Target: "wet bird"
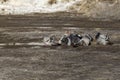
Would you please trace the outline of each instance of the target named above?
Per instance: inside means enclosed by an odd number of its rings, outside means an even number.
[[[97,44],[100,44],[105,45],[109,44],[110,40],[109,36],[105,34],[100,34],[102,33],[98,32],[95,37],[95,38],[97,42]]]
[[[90,34],[85,34],[82,38],[80,42],[82,44],[80,45],[87,46],[91,45],[91,43],[93,40],[93,39]]]
[[[82,36],[78,34],[74,33],[75,34],[70,34],[69,39],[70,37],[71,43],[71,45],[74,46],[80,46],[81,45],[80,42],[82,38]]]
[[[51,35],[47,37],[44,37],[43,41],[45,45],[50,46],[54,46],[59,44],[56,42],[56,38],[55,35]]]
[[[71,40],[69,38],[70,32],[68,31],[67,30],[63,36],[62,36],[58,42],[60,44],[66,46],[70,46],[71,44]]]
[[[61,45],[72,46],[74,47],[79,45],[80,40],[82,39],[81,35],[79,35],[75,33],[67,33],[69,34],[64,34],[59,41],[59,42]]]
[[[69,46],[71,46],[71,41],[69,37],[69,36],[64,35],[60,38],[59,43],[59,44]]]

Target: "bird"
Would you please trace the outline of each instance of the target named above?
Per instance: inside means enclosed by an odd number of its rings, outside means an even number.
[[[81,42],[82,36],[80,34],[72,33],[72,35],[71,33],[69,37],[71,41],[71,45],[75,47],[80,45],[80,40]]]
[[[56,36],[55,35],[51,35],[43,38],[43,43],[48,46],[54,46],[59,44],[56,42]]]
[[[99,32],[98,32],[95,37],[97,44],[105,45],[109,44],[110,40],[109,36],[106,34],[102,34]]]
[[[64,35],[60,38],[59,43],[60,44],[66,46],[64,45],[68,46],[71,46],[71,41],[69,37],[69,36]]]
[[[89,34],[84,34],[86,35],[82,36],[82,40],[81,38],[80,42],[82,46],[87,46],[91,45],[91,43],[93,40],[92,36]]]
[[[60,38],[59,42],[61,45],[72,46],[74,47],[79,45],[80,40],[82,39],[81,35],[80,35],[76,33],[67,33],[66,35],[66,33]]]

